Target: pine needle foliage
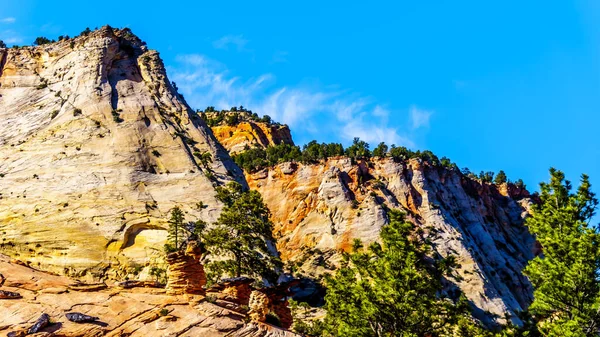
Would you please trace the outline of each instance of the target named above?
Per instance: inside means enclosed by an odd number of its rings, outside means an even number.
[[[552,168],[550,182],[540,184],[540,194],[541,204],[533,207],[533,214],[526,223],[541,245],[543,254],[530,261],[524,271],[534,287],[534,301],[529,309],[538,321],[538,328],[543,336],[555,337],[562,336],[571,337],[598,336],[600,331],[600,234],[597,225],[591,225],[590,222],[599,203],[592,191],[588,175],[582,175],[580,185],[576,191],[572,193],[572,185],[565,177],[564,173]]]

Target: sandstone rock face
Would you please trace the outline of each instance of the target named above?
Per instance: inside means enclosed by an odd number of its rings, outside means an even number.
[[[164,289],[138,288],[125,290],[116,288],[112,288],[94,292],[43,292],[44,289],[56,289],[65,288],[73,281],[65,277],[47,274],[27,267],[10,263],[7,257],[0,255],[0,273],[7,275],[7,280],[1,289],[22,293],[23,299],[11,300],[0,305],[0,335],[5,336],[12,332],[17,336],[22,335],[35,323],[42,313],[46,313],[50,319],[50,325],[40,330],[43,335],[63,337],[98,336],[129,336],[133,337],[192,336],[286,337],[298,336],[290,332],[262,323],[245,323],[245,315],[205,301],[192,305],[185,297],[166,295]],[[93,324],[72,322],[66,314],[75,313],[98,318]]]
[[[168,264],[167,275],[167,294],[171,295],[188,294],[203,294],[205,285],[207,281],[203,266],[200,262],[201,256],[201,250],[198,246],[196,241],[191,241],[184,252],[175,252],[167,255],[166,259]]]
[[[247,277],[238,277],[236,278],[223,279],[216,284],[211,287],[209,291],[214,293],[215,292],[221,293],[223,295],[229,300],[237,304],[242,305],[248,305],[251,292],[253,291],[252,284],[255,280]]]
[[[485,184],[462,176],[459,172],[433,166],[414,159],[399,164],[390,159],[374,159],[369,163],[352,164],[348,158],[336,158],[317,165],[299,165],[291,173],[288,165],[283,164],[271,169],[265,174],[246,175],[249,187],[259,190],[272,213],[279,250],[284,260],[297,265],[307,273],[315,275],[331,271],[339,260],[338,249],[348,250],[356,237],[367,244],[378,239],[380,229],[388,223],[386,207],[400,209],[407,213],[407,218],[418,226],[426,237],[432,240],[434,249],[443,256],[458,255],[458,277],[450,281],[459,287],[476,308],[475,315],[491,324],[494,316],[503,317],[505,312],[512,315],[526,308],[532,300],[532,288],[520,271],[534,255],[535,241],[523,224],[531,202],[526,192]]]
[[[229,116],[234,114],[238,117],[240,121],[234,125],[229,125],[224,121],[211,127],[215,136],[224,147],[232,154],[244,151],[247,148],[258,146],[265,148],[271,146],[281,144],[294,144],[291,135],[289,127],[285,125],[256,121],[252,119],[249,113],[245,112],[228,112],[224,115]],[[217,113],[206,113],[207,118],[212,118],[216,117]]]
[[[0,184],[0,231],[5,239],[0,245],[0,252],[45,270],[93,279],[105,277],[122,278],[130,264],[145,264],[166,240],[165,223],[169,211],[176,205],[181,206],[190,222],[199,218],[212,222],[219,215],[221,204],[215,199],[214,186],[235,179],[243,183],[243,176],[207,126],[188,106],[169,81],[157,52],[150,50],[128,30],[119,30],[105,27],[88,35],[43,46],[0,50]],[[213,161],[205,168],[194,156],[194,152],[211,153]],[[209,206],[201,212],[195,205],[200,201]]]
[[[271,304],[268,296],[264,293],[255,289],[250,295],[248,307],[250,308],[249,315],[250,319],[255,322],[265,322],[268,313],[269,313]]]

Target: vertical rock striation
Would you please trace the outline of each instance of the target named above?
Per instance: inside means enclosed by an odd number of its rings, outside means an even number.
[[[510,314],[515,322],[519,322],[516,313],[527,308],[532,299],[532,288],[520,271],[535,254],[535,240],[522,223],[531,203],[528,193],[511,185],[496,186],[467,178],[457,171],[433,166],[415,158],[399,164],[388,158],[353,164],[349,158],[334,158],[320,164],[310,165],[296,165],[282,164],[270,169],[247,176],[248,184],[260,192],[272,213],[279,250],[284,260],[313,276],[331,271],[339,261],[338,250],[349,250],[354,239],[358,238],[367,244],[378,239],[381,228],[388,223],[386,208],[402,209],[409,219],[417,225],[420,233],[431,241],[436,252],[442,256],[457,255],[460,266],[455,277],[447,281],[461,289],[476,308],[475,315],[487,322],[502,321],[505,313]]]
[[[176,205],[181,206],[190,220],[201,218],[210,222],[218,216],[221,205],[215,198],[214,186],[235,179],[243,183],[243,175],[203,121],[191,110],[169,81],[159,55],[129,31],[104,27],[87,35],[42,46],[0,50],[0,190],[0,230],[3,234],[0,252],[45,270],[87,278],[122,277],[132,263],[143,264],[162,246],[166,238],[165,223],[169,211]],[[213,161],[205,168],[194,156],[194,152],[211,153]],[[201,212],[195,205],[200,201],[209,206]]]

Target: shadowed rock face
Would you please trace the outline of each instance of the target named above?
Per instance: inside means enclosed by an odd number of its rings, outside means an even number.
[[[236,179],[243,183],[243,175],[200,118],[194,114],[168,80],[163,64],[156,51],[148,50],[143,42],[128,31],[105,27],[88,35],[43,46],[0,50],[0,202],[0,231],[5,239],[0,247],[1,252],[46,270],[87,278],[103,277],[120,278],[128,264],[135,262],[142,264],[154,254],[154,248],[161,249],[166,238],[165,221],[171,208],[177,204],[182,207],[190,221],[200,218],[210,222],[218,216],[222,205],[215,199],[214,185]],[[206,171],[192,154],[196,151],[212,153],[213,160],[210,166],[215,178],[207,179]],[[200,213],[195,204],[200,201],[209,206]]]
[[[338,250],[349,250],[354,239],[358,238],[367,244],[378,239],[380,229],[388,223],[386,207],[404,210],[409,220],[415,223],[424,237],[430,239],[436,252],[442,256],[457,255],[460,267],[457,272],[459,276],[448,281],[460,288],[476,308],[475,315],[491,324],[494,314],[503,317],[505,312],[513,314],[526,308],[532,300],[532,288],[520,271],[535,254],[535,241],[522,223],[531,203],[528,193],[513,186],[484,184],[467,178],[456,171],[431,166],[415,159],[399,164],[390,159],[374,159],[369,163],[352,164],[348,158],[338,158],[316,165],[298,165],[290,169],[290,165],[282,164],[272,169],[247,176],[249,187],[259,190],[272,213],[279,250],[284,260],[297,265],[307,273],[315,275],[331,271],[339,260]]]

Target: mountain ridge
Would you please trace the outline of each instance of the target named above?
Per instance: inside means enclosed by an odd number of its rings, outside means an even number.
[[[428,153],[420,158],[395,159],[385,155],[371,158],[364,155],[338,156],[304,162],[293,160],[257,168],[255,172],[242,172],[228,154],[239,155],[247,149],[267,149],[279,145],[294,146],[289,128],[266,120],[244,120],[206,125],[215,115],[195,114],[168,79],[162,59],[130,31],[105,27],[78,37],[36,47],[0,49],[0,117],[7,121],[0,126],[0,230],[3,234],[0,252],[39,269],[86,280],[151,279],[150,269],[163,254],[161,249],[166,240],[168,212],[177,205],[183,209],[187,222],[201,219],[213,223],[223,206],[215,196],[215,188],[233,180],[260,192],[271,212],[277,244],[289,272],[317,278],[334,270],[340,259],[340,251],[348,250],[356,237],[367,243],[377,240],[381,228],[387,224],[387,209],[401,209],[441,256],[457,255],[461,266],[456,277],[448,280],[448,291],[459,288],[472,303],[476,317],[490,325],[506,323],[505,316],[519,325],[518,315],[532,301],[532,288],[520,270],[539,250],[523,222],[535,200],[523,187],[505,183],[496,185],[464,175],[455,166],[439,163]]]

